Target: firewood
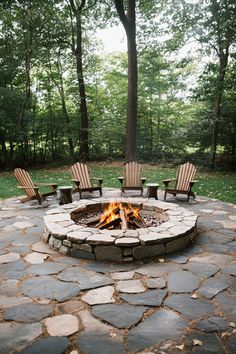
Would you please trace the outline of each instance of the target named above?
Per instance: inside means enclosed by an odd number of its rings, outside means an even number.
[[[118,217],[118,218],[102,225],[98,227],[98,228],[102,230],[103,229],[109,229],[110,227],[118,225],[121,221],[120,217]]]
[[[120,210],[119,213],[121,221],[121,229],[123,230],[127,230],[128,227],[127,222],[125,215],[125,211],[124,210]]]
[[[98,217],[92,218],[86,221],[85,224],[88,226],[99,223],[101,217],[99,215]]]

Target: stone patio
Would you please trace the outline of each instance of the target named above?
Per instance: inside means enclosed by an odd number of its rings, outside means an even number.
[[[40,206],[35,202],[22,204],[14,198],[0,201],[0,353],[49,354],[74,354],[171,353],[236,353],[236,205],[201,197],[186,203],[183,198],[171,198],[167,201],[187,210],[198,215],[198,234],[195,244],[177,253],[157,256],[153,260],[122,263],[102,262],[80,259],[64,255],[43,242],[44,223],[43,218],[58,207],[58,199],[51,197]],[[114,189],[104,189],[104,197],[115,198],[120,196],[119,191]],[[92,201],[99,201],[95,193],[87,197]],[[164,197],[159,192],[159,200]],[[74,195],[74,199],[78,202],[78,196]],[[144,197],[142,202],[149,202]]]

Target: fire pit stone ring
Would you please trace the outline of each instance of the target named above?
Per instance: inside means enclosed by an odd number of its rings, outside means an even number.
[[[140,198],[118,198],[114,200],[109,198],[99,198],[101,199],[82,200],[60,206],[54,209],[49,209],[44,217],[45,229],[43,237],[44,241],[64,255],[70,255],[79,258],[93,260],[104,261],[127,262],[137,260],[148,259],[170,254],[181,250],[194,243],[197,236],[197,215],[193,212],[172,203],[168,203],[157,200],[144,199]],[[86,213],[92,210],[97,210],[105,207],[111,202],[122,203],[138,206],[146,212],[150,212],[155,213],[163,219],[161,224],[155,227],[140,228],[135,230],[102,230],[77,224],[75,220],[78,216]]]

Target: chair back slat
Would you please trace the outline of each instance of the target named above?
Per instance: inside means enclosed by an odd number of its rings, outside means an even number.
[[[176,180],[176,189],[178,190],[187,191],[190,189],[190,185],[189,182],[194,179],[196,173],[196,169],[194,165],[188,162],[180,166],[177,172]]]
[[[31,188],[23,189],[28,196],[30,197],[35,196],[34,185],[32,180],[28,172],[22,169],[18,168],[17,167],[14,171],[15,176],[18,181],[20,186],[32,187],[32,190]]]
[[[140,185],[141,165],[136,162],[133,161],[126,164],[125,165],[124,170],[125,182],[125,186],[128,187],[133,187],[140,186]]]
[[[90,175],[89,170],[86,164],[80,163],[78,162],[71,167],[71,172],[72,178],[80,181],[80,188],[92,188],[91,178]]]

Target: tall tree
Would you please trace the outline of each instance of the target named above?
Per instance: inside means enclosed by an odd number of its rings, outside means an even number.
[[[88,132],[89,126],[89,122],[87,104],[85,87],[83,69],[82,43],[82,12],[86,5],[86,0],[77,1],[73,0],[69,0],[70,4],[71,14],[73,14],[75,18],[75,26],[73,25],[73,21],[71,22],[72,26],[72,49],[76,59],[77,76],[79,87],[80,112],[81,118],[81,130],[80,137],[81,141],[80,145],[81,151],[81,155],[82,159],[87,160],[89,156],[89,146],[88,141],[89,137]]]
[[[125,12],[124,0],[115,0],[115,4],[117,12],[126,32],[128,48],[128,96],[127,119],[126,148],[126,161],[131,161],[136,159],[136,146],[137,124],[137,84],[138,80],[137,63],[136,35],[136,1],[132,0],[127,0],[127,12]]]

